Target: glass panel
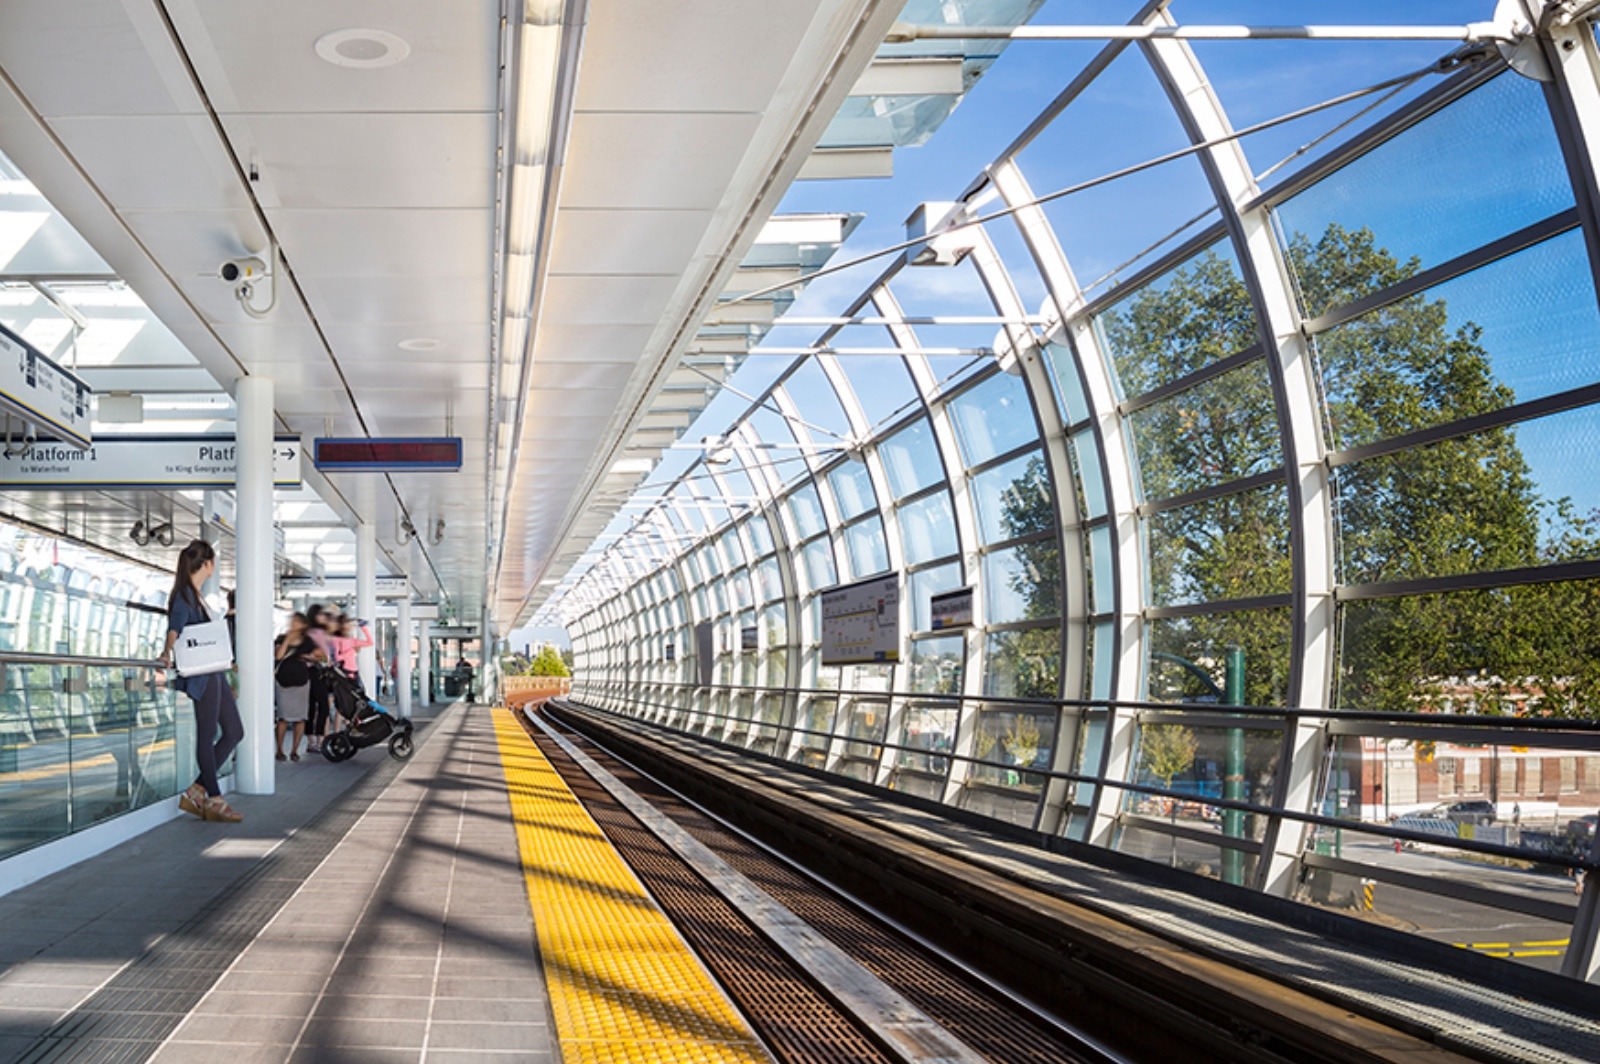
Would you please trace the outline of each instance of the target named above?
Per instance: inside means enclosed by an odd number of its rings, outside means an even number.
[[[1089,530],[1089,547],[1092,565],[1092,607],[1095,613],[1109,613],[1115,608],[1114,562],[1111,529],[1110,525],[1102,525]]]
[[[1065,424],[1072,425],[1087,419],[1090,413],[1087,400],[1076,364],[1076,354],[1071,346],[1061,343],[1046,344],[1047,362],[1062,419]]]
[[[911,378],[901,355],[886,356],[842,356],[837,360],[849,381],[871,429],[893,420],[913,405],[921,405]],[[858,346],[865,347],[890,346],[893,342],[886,330],[875,328],[870,330],[871,340],[864,340],[869,331],[865,328],[852,329],[846,328],[834,341],[835,346]]]
[[[814,591],[833,586],[838,582],[831,545],[827,536],[809,542],[802,547],[800,552],[807,591]]]
[[[1133,432],[1145,497],[1158,500],[1268,471],[1281,465],[1281,449],[1270,385],[1264,362],[1257,361],[1132,413],[1128,420]]]
[[[1591,406],[1483,433],[1452,439],[1414,451],[1359,462],[1337,470],[1343,573],[1345,583],[1362,583],[1497,570],[1600,558],[1600,526],[1596,525],[1600,491],[1600,407]]]
[[[906,578],[912,631],[928,631],[932,628],[930,600],[931,596],[961,587],[961,567],[958,562],[934,567],[911,574]]]
[[[814,442],[820,445],[838,444],[851,436],[850,425],[834,389],[818,363],[813,358],[802,361],[784,382],[783,388],[807,424],[818,428],[807,428]]]
[[[1035,193],[1048,194],[1191,146],[1191,141],[1141,51],[1130,49],[1115,59],[1018,157],[1019,166]],[[1190,154],[1045,203],[1044,210],[1078,276],[1090,291],[1121,272],[1123,265],[1155,249],[1170,246],[1172,235],[1215,208],[1214,198],[1198,161]],[[1071,76],[1062,71],[1051,77]]]
[[[1039,790],[1047,779],[1042,774],[1022,770],[1049,768],[1056,726],[1056,711],[986,709],[979,717],[974,735],[974,753],[979,760],[992,763],[972,766],[973,780],[1004,786]]]
[[[975,507],[980,543],[986,545],[1048,530],[1052,527],[1053,512],[1051,495],[1042,454],[1032,452],[973,476],[969,485],[969,495]]]
[[[857,578],[887,571],[889,567],[886,541],[881,520],[874,515],[845,528],[844,537],[853,575]]]
[[[910,566],[955,554],[958,549],[957,537],[949,494],[941,490],[923,498],[901,506],[897,513],[902,539],[905,562]]]
[[[919,418],[906,428],[878,444],[878,453],[884,465],[891,491],[897,500],[944,480],[944,471],[929,423],[925,418]]]
[[[1340,666],[1335,698],[1337,707],[1401,712],[1426,711],[1449,705],[1457,712],[1508,713],[1590,717],[1600,711],[1600,692],[1593,655],[1593,618],[1600,616],[1600,581],[1572,581],[1341,603],[1339,610]]]
[[[1291,617],[1288,609],[1266,609],[1171,619],[1156,619],[1148,622],[1150,657],[1147,667],[1147,697],[1154,701],[1220,701],[1220,693],[1226,689],[1226,664],[1231,648],[1243,650],[1245,704],[1253,706],[1284,705],[1289,674]]]
[[[782,598],[783,592],[780,568],[775,558],[768,558],[759,563],[756,570],[760,588],[761,599],[766,602]]]
[[[1292,262],[1321,257],[1329,249],[1352,250],[1415,270],[1430,267],[1560,211],[1573,204],[1571,186],[1539,83],[1508,71],[1280,205],[1277,218],[1290,243]],[[1363,270],[1340,285],[1300,285],[1306,316],[1314,317],[1372,291],[1373,272]],[[1497,149],[1485,156],[1478,146],[1492,141]]]
[[[1320,334],[1314,339],[1326,389],[1331,446],[1342,450],[1593,383],[1600,375],[1591,356],[1592,338],[1600,332],[1600,317],[1580,233],[1570,232]],[[1382,287],[1416,271],[1413,264],[1397,265],[1369,248],[1340,246],[1301,266],[1301,274],[1312,284],[1346,283],[1349,276],[1377,271],[1383,278],[1372,285]]]
[[[899,767],[927,773],[944,774],[949,768],[949,758],[935,755],[947,753],[952,750],[960,711],[955,703],[912,703],[906,707],[898,742],[903,749],[897,753],[896,762]]]
[[[827,478],[835,499],[842,520],[848,520],[878,507],[866,465],[856,461],[846,461],[829,471]]]
[[[1185,377],[1210,364],[1243,351],[1258,341],[1253,307],[1228,243],[1221,243],[1210,248],[1141,288],[1134,296],[1099,316],[1096,324],[1125,396],[1132,398]]]
[[[986,555],[983,560],[983,575],[986,625],[1056,617],[1061,614],[1061,582],[1058,546],[1053,539],[1022,544]]]
[[[1071,437],[1078,484],[1082,494],[1083,518],[1087,520],[1105,516],[1108,512],[1103,468],[1098,440],[1092,429],[1086,429]]]
[[[1059,645],[1060,635],[1058,628],[1052,627],[991,634],[987,638],[983,689],[985,694],[996,696],[1052,699],[1058,697],[1061,658]]]
[[[770,554],[774,551],[775,547],[766,511],[755,515],[745,524],[752,543],[755,554],[759,556]]]
[[[1039,429],[1022,379],[1007,373],[995,373],[981,383],[953,398],[948,406],[965,463],[969,466],[977,465],[1039,439]]]
[[[1149,516],[1146,537],[1150,559],[1151,604],[1158,606],[1173,606],[1290,592],[1292,576],[1285,487],[1277,485],[1230,495]]]
[[[912,692],[934,694],[960,694],[964,664],[964,637],[959,635],[912,640],[908,689]]]
[[[787,499],[793,519],[798,530],[798,539],[805,539],[820,532],[826,527],[820,503],[814,486],[808,483],[794,490]]]

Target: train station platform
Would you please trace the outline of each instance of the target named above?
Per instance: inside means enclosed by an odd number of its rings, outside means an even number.
[[[619,831],[574,778],[583,773],[618,795],[617,779],[551,727],[527,725],[506,709],[456,704],[419,723],[417,751],[408,763],[393,761],[376,747],[341,765],[310,759],[281,766],[277,795],[236,797],[243,825],[175,819],[96,858],[0,898],[0,1061],[154,1061],[158,1062],[788,1060],[772,1030],[821,1027],[825,1019],[762,978],[767,997],[735,1006],[710,955],[737,936],[719,929],[710,948],[692,945],[662,910],[668,893],[649,872],[631,872],[617,850]],[[803,925],[827,930],[834,919],[777,912],[775,878],[756,891],[713,854],[673,840],[694,867],[689,893],[722,892],[774,942],[783,941],[827,997],[877,1025],[864,1049],[839,1039],[827,1060],[1143,1060],[1088,1047],[1068,1058],[1047,1047],[1026,1056],[981,1049],[981,1032],[951,1035]],[[1591,1015],[1485,992],[1469,1018],[1450,1012],[1450,988],[1427,990],[1431,1011],[1405,1031],[1380,1030],[1368,1019],[1332,1007],[1326,1015],[1360,1033],[1361,1055],[1328,1059],[1429,1060],[1497,1059],[1482,1046],[1515,1049],[1506,1059],[1600,1060],[1600,1027]],[[930,835],[951,854],[964,849],[977,877],[1002,872],[1016,883],[1071,876],[1178,940],[1178,920],[1223,920],[1228,934],[1312,980],[1338,977],[1328,946],[1200,899],[1186,905],[1139,883],[1121,884],[1048,853],[1028,858],[1011,845],[933,824],[914,811],[887,806],[863,812],[907,835]],[[1377,995],[1410,979],[1365,958],[1362,994]],[[809,787],[825,808],[843,812],[861,798]],[[1219,983],[1230,983],[1214,951],[1202,963]],[[1417,1037],[1423,1027],[1461,1026],[1438,1041]],[[990,1014],[987,1024],[1020,1031],[1023,1021]],[[1513,1012],[1521,1033],[1489,1036]],[[640,824],[655,814],[624,797]],[[1282,1059],[1263,1050],[1236,1059]]]

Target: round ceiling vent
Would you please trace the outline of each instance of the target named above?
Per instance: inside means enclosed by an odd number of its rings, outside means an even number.
[[[407,42],[398,36],[381,30],[362,28],[351,28],[331,32],[318,39],[315,44],[315,50],[319,57],[332,64],[346,68],[369,69],[394,65],[406,59],[411,49]]]
[[[442,342],[433,338],[418,337],[400,341],[397,346],[406,351],[421,352],[437,350],[442,346]]]

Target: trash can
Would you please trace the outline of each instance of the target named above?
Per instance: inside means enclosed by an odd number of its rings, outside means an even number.
[[[447,698],[455,698],[460,696],[461,690],[460,681],[453,675],[447,674],[444,679],[443,684],[444,693]]]

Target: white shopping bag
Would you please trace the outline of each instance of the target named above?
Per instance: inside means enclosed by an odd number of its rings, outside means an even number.
[[[174,664],[180,676],[190,677],[226,671],[233,663],[232,649],[226,619],[190,624],[181,631],[174,645]]]

